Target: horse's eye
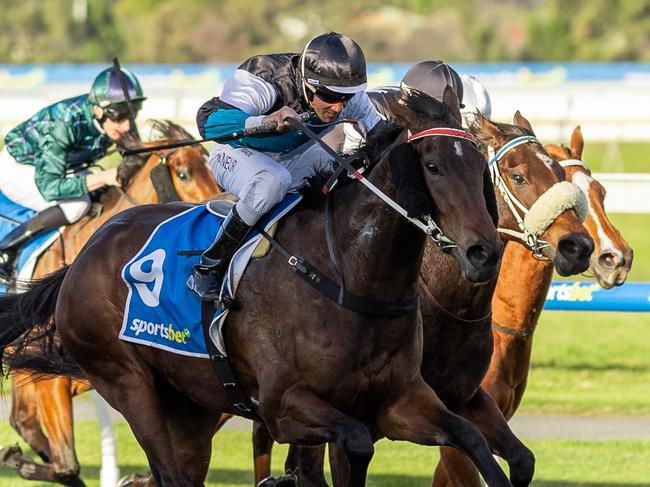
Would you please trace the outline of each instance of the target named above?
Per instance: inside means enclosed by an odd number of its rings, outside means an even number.
[[[513,174],[512,177],[513,180],[516,184],[521,185],[525,184],[525,178],[519,174]]]
[[[189,179],[189,173],[182,169],[176,169],[176,175],[181,181],[185,181]]]
[[[429,172],[435,175],[439,175],[440,174],[440,170],[438,164],[434,161],[427,161],[425,165],[425,166]]]

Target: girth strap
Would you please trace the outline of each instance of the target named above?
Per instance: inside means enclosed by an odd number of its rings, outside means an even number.
[[[369,299],[355,295],[344,290],[331,279],[303,258],[292,255],[275,239],[260,227],[255,227],[286,260],[295,273],[327,297],[344,308],[357,313],[378,316],[402,316],[417,311],[419,302],[419,294],[409,300],[392,303],[388,303]]]
[[[230,412],[256,421],[264,422],[257,414],[249,398],[245,396],[231,367],[228,358],[219,351],[211,339],[209,331],[215,311],[214,303],[206,301],[202,301],[201,314],[202,325],[206,346],[209,356],[211,362],[218,379],[223,387],[228,401],[232,404],[233,408]]]

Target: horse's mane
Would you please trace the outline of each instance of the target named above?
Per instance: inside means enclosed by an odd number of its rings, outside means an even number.
[[[194,140],[194,137],[182,127],[169,120],[151,120],[152,133],[158,134],[156,138],[144,144],[131,134],[129,134],[122,140],[120,145],[124,148],[133,148],[150,145],[157,145],[162,142],[170,143],[187,140]],[[118,179],[123,190],[126,189],[135,175],[142,167],[150,157],[151,153],[144,153],[136,155],[125,157],[121,162],[117,169]],[[200,149],[207,154],[204,148],[199,145]]]

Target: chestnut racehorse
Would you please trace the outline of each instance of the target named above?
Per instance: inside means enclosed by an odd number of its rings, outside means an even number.
[[[533,335],[552,279],[553,268],[550,262],[533,258],[527,250],[520,246],[508,243],[506,247],[493,300],[493,329],[494,349],[489,369],[481,385],[493,397],[505,417],[509,420],[515,414],[526,388],[532,350]],[[545,146],[549,154],[565,168],[568,179],[581,188],[586,195],[589,203],[589,211],[585,225],[596,245],[590,261],[590,269],[602,287],[607,289],[624,283],[631,266],[633,254],[631,248],[608,219],[604,209],[605,190],[600,183],[592,178],[590,170],[581,160],[584,142],[578,126],[572,134],[570,147],[549,144]],[[442,458],[434,479],[434,486],[481,486],[476,470],[467,458],[448,448],[441,448]]]
[[[88,382],[61,376],[31,381],[28,375],[19,371],[11,373],[12,385],[12,406],[10,421],[12,426],[46,464],[39,464],[24,456],[18,446],[11,446],[0,451],[0,459],[7,465],[18,470],[21,477],[31,480],[42,480],[74,486],[84,485],[79,476],[79,468],[74,447],[72,412],[72,398],[92,387]],[[207,152],[199,144],[176,150],[168,153],[158,152],[148,156],[126,159],[119,168],[118,173],[123,190],[112,189],[105,195],[102,209],[72,225],[66,227],[61,238],[61,245],[54,244],[38,259],[33,276],[37,278],[51,273],[72,261],[97,228],[114,215],[137,204],[149,204],[158,202],[158,196],[151,175],[152,170],[162,164],[166,168],[179,199],[183,201],[201,201],[221,192],[207,166]],[[170,122],[155,122],[154,126],[163,138],[144,145],[157,145],[193,138],[184,129]]]
[[[465,283],[456,262],[442,253],[430,242],[426,247],[418,285],[422,299],[423,345],[422,376],[448,408],[473,422],[484,434],[494,452],[507,459],[512,471],[524,471],[530,460],[510,431],[503,416],[492,399],[480,385],[489,363],[492,350],[492,335],[490,311],[496,280],[481,284]],[[480,124],[474,128],[475,136],[496,153],[493,159],[493,176],[498,189],[499,223],[504,232],[503,238],[514,241],[510,245],[521,247],[529,256],[532,250],[517,242],[523,235],[516,235],[524,230],[539,237],[538,241],[526,237],[525,243],[532,246],[564,275],[579,273],[587,269],[593,245],[576,212],[586,211],[586,202],[578,189],[565,181],[563,168],[551,159],[534,135],[529,122],[517,112],[514,125],[494,123],[480,116]],[[310,485],[326,485],[322,470],[322,449],[292,448],[287,464],[287,471],[309,472]],[[269,463],[271,440],[261,425],[256,424],[254,431],[255,469],[258,483],[270,474]],[[346,485],[345,460],[337,453],[331,456],[334,483],[338,486]],[[522,211],[515,203],[509,204],[515,199],[529,210],[522,230],[512,209]],[[392,111],[394,101],[387,92],[383,101]],[[576,199],[575,204],[560,203],[567,193]]]
[[[490,486],[510,486],[476,426],[447,409],[420,376],[422,325],[417,304],[417,285],[426,239],[420,228],[356,183],[340,185],[329,197],[330,246],[324,239],[323,200],[299,206],[278,225],[277,237],[288,249],[299,249],[315,267],[335,273],[329,252],[335,255],[348,294],[341,307],[295,275],[280,252],[272,251],[268,256],[250,263],[237,294],[241,307],[231,310],[225,339],[229,359],[245,393],[278,442],[313,445],[331,442],[341,446],[349,466],[349,486],[365,486],[368,465],[374,452],[373,441],[382,437],[425,444],[455,446],[469,455]],[[146,454],[157,486],[202,486],[209,464],[212,436],[220,413],[234,410],[206,359],[174,354],[117,339],[127,292],[121,278],[121,269],[142,246],[159,223],[185,210],[177,204],[129,208],[98,229],[70,267],[36,283],[25,294],[0,298],[3,318],[0,329],[7,338],[25,330],[52,332],[54,324],[64,347],[98,391],[125,417]],[[495,279],[502,247],[484,198],[486,161],[460,127],[460,110],[454,93],[448,88],[443,104],[432,99],[424,112],[404,101],[406,127],[375,163],[366,179],[387,198],[411,201],[416,195],[456,247],[453,251],[459,274],[478,282]],[[530,462],[513,466],[511,476],[516,485],[528,485],[532,471]],[[349,299],[366,304],[362,311],[349,309]],[[44,358],[54,359],[55,349]]]

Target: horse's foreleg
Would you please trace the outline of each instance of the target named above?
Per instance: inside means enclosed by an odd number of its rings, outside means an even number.
[[[24,457],[20,448],[17,444],[0,450],[0,461],[8,467],[16,470],[21,477],[27,480],[53,482],[72,487],[85,487],[83,481],[76,475],[69,477],[62,477],[55,472],[51,464],[38,464],[28,458]]]
[[[510,478],[514,487],[524,487],[530,484],[533,477],[535,462],[533,453],[514,435],[492,397],[480,387],[471,400],[464,404],[462,408],[456,412],[477,426],[486,439],[493,453],[503,458],[508,462],[510,469]],[[450,478],[456,476],[456,467],[463,467],[463,460],[457,455],[452,454],[450,458],[454,465],[444,463]],[[433,482],[437,486],[446,485]],[[464,483],[461,485],[477,485]]]
[[[425,445],[451,446],[462,451],[470,457],[489,486],[511,486],[510,482],[493,457],[486,441],[477,428],[468,421],[449,411],[426,383],[421,378],[398,401],[378,415],[377,423],[380,434],[394,440],[403,440]]]
[[[447,447],[440,447],[440,453],[441,457],[434,473],[432,486],[437,487],[480,487],[483,485],[479,474],[471,460],[465,455],[456,449]]]
[[[36,387],[38,400],[38,412],[41,423],[48,437],[51,449],[51,464],[55,474],[55,478],[68,479],[79,477],[80,468],[76,456],[74,445],[72,400],[71,389],[71,380],[63,376],[38,382]]]
[[[301,486],[303,482],[308,485],[328,485],[324,473],[324,466],[325,444],[316,446],[305,446],[291,445],[288,454],[285,464],[285,471],[288,475],[298,471],[298,476],[301,480]]]
[[[332,483],[334,487],[344,487],[349,477],[349,465],[344,453],[339,445],[331,443],[328,445],[330,466],[332,478]]]
[[[374,452],[373,442],[368,428],[360,422],[347,416],[306,389],[294,387],[283,393],[278,402],[272,401],[273,406],[268,412],[264,410],[264,401],[262,401],[262,413],[265,418],[270,418],[267,423],[277,441],[283,443],[294,443],[314,446],[331,442],[341,444],[345,452],[350,468],[349,487],[356,487],[365,486],[368,466]],[[299,478],[299,485],[309,485],[304,479]]]
[[[30,380],[26,375],[15,372],[11,374],[12,386],[12,407],[10,417],[10,424],[26,442],[32,449],[45,463],[49,463],[52,456],[49,442],[42,430],[38,417],[38,397],[36,389],[38,385]]]
[[[271,457],[273,441],[265,424],[255,420],[253,424],[252,436],[254,464],[255,485],[259,485],[264,479],[271,477]]]

